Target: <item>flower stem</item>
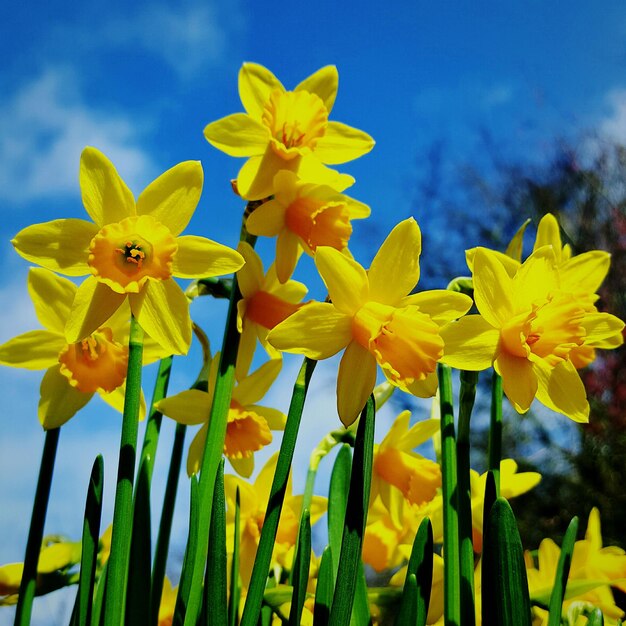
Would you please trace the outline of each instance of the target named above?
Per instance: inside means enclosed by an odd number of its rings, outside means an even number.
[[[60,431],[59,427],[46,431],[44,446],[36,490],[26,548],[23,573],[19,591],[19,595],[15,617],[15,626],[27,626],[30,622],[33,600],[35,593],[38,560],[40,552],[52,478]]]
[[[493,470],[496,488],[496,497],[500,496],[500,466],[502,446],[502,403],[503,397],[502,378],[494,370],[492,382],[491,411],[491,415],[488,446],[488,469]]]
[[[111,547],[105,594],[105,626],[119,626],[124,623],[125,596],[129,559],[132,528],[132,503],[141,390],[141,380],[143,345],[143,330],[131,315],[128,365],[119,458],[117,483],[113,519]]]

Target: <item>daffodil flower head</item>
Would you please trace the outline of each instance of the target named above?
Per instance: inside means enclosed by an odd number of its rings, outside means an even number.
[[[496,254],[485,248],[477,248],[473,257],[474,294],[479,315],[470,315],[446,327],[443,332],[446,347],[443,361],[454,367],[476,371],[493,366],[502,377],[504,391],[518,412],[526,412],[535,397],[546,406],[579,422],[588,422],[589,408],[584,388],[571,357],[572,353],[586,346],[599,344],[621,332],[624,323],[608,313],[598,313],[589,309],[587,291],[582,294],[563,289],[561,270],[557,264],[552,246],[538,248],[511,276]],[[576,275],[575,269],[570,269],[565,280],[567,289]],[[582,282],[586,277],[586,262],[578,270]]]
[[[241,242],[238,249],[245,261],[245,265],[237,274],[238,283],[242,296],[237,305],[238,315],[238,329],[241,334],[236,366],[236,376],[240,380],[246,376],[252,361],[258,339],[270,358],[275,359],[280,357],[280,353],[268,343],[267,336],[271,329],[286,319],[301,307],[301,302],[307,292],[305,284],[289,279],[283,284],[278,280],[275,263],[265,273],[261,259],[251,246],[245,242]]]
[[[79,288],[65,330],[68,342],[74,343],[85,339],[105,323],[126,300],[142,328],[170,354],[187,353],[191,340],[191,324],[188,301],[173,277],[196,278],[213,276],[237,271],[244,261],[236,251],[201,237],[190,235],[180,236],[193,214],[202,191],[203,171],[199,162],[190,161],[181,163],[162,174],[145,189],[136,201],[110,161],[98,150],[88,147],[82,152],[80,166],[80,183],[84,207],[94,223],[79,219],[62,219],[27,227],[18,233],[12,243],[19,254],[28,260],[60,273],[72,276],[90,275]]]
[[[45,330],[32,330],[0,345],[0,364],[36,370],[46,369],[41,385],[38,412],[40,422],[45,430],[59,427],[76,414],[96,393],[106,402],[120,412],[123,408],[128,357],[128,342],[130,311],[127,305],[120,307],[104,326],[100,326],[84,339],[73,343],[68,343],[64,331],[78,289],[72,282],[43,268],[30,268],[28,278],[28,288],[38,318]],[[144,363],[151,362],[166,355],[162,348],[146,337],[144,347]],[[145,414],[145,404],[142,397],[141,415]]]
[[[224,454],[236,471],[244,477],[249,477],[254,469],[254,453],[270,443],[272,439],[272,430],[283,430],[287,417],[278,410],[257,404],[268,391],[280,373],[282,361],[275,359],[267,362],[250,375],[239,381],[233,389],[227,420]],[[189,475],[193,475],[200,471],[208,429],[208,423],[219,366],[219,352],[211,360],[208,383],[208,393],[194,388],[164,399],[157,403],[158,411],[180,423],[187,425],[203,424],[190,445],[187,461],[187,470]]]
[[[237,189],[241,196],[249,200],[262,199],[273,195],[273,179],[278,170],[290,170],[306,181],[327,184],[341,192],[355,181],[351,177],[328,168],[325,164],[339,164],[358,158],[372,149],[374,142],[369,135],[356,129],[328,119],[336,97],[338,85],[338,73],[334,66],[323,67],[303,81],[292,91],[287,91],[278,79],[265,67],[252,63],[245,63],[239,73],[239,94],[246,113],[237,113],[208,124],[204,130],[205,138],[215,147],[232,156],[249,157],[237,176]]]
[[[325,246],[318,247],[315,257],[316,266],[328,290],[331,303],[308,303],[269,333],[268,341],[280,350],[302,354],[315,360],[327,358],[346,348],[339,367],[337,387],[338,412],[343,424],[348,425],[354,422],[375,385],[377,362],[389,381],[404,390],[422,397],[433,396],[437,387],[435,365],[443,353],[443,342],[439,332],[441,326],[466,313],[471,305],[471,299],[463,294],[443,290],[409,294],[419,280],[419,257],[421,249],[421,235],[417,223],[411,218],[396,225],[377,253],[368,272],[355,261],[333,248]]]
[[[369,207],[327,186],[303,182],[290,170],[280,170],[273,179],[274,198],[260,205],[247,219],[246,227],[251,234],[272,237],[276,236],[276,272],[281,283],[285,283],[292,274],[302,250],[312,257],[318,246],[329,246],[341,251],[346,250],[352,231],[351,220],[369,217],[370,211]]]

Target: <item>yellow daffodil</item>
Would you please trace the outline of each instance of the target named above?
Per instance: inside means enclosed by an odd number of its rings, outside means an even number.
[[[227,531],[230,536],[229,545],[232,545],[236,491],[238,486],[240,493],[240,524],[241,534],[240,553],[241,577],[244,588],[248,586],[263,524],[278,455],[276,452],[267,462],[252,485],[237,476],[225,475],[225,490],[227,505]],[[290,476],[288,481],[274,548],[273,561],[286,568],[285,558],[295,544],[302,507],[302,496],[292,496],[292,481]],[[326,499],[318,496],[313,496],[310,507],[311,524],[317,522],[326,510]]]
[[[244,477],[249,477],[254,469],[254,453],[270,443],[272,439],[271,430],[283,430],[287,417],[278,410],[257,405],[276,379],[281,369],[282,360],[270,360],[254,372],[237,383],[233,389],[229,411],[224,450],[224,454],[236,471]],[[208,384],[208,392],[192,389],[164,399],[157,403],[158,410],[180,423],[188,425],[203,424],[190,445],[187,461],[187,470],[189,475],[195,474],[200,470],[208,428],[208,420],[213,400],[213,394],[219,366],[219,352],[211,361]]]
[[[250,234],[272,237],[277,236],[276,249],[276,273],[281,283],[285,283],[294,271],[301,250],[312,256],[318,246],[329,246],[341,251],[347,249],[349,239],[352,233],[351,220],[369,217],[370,207],[340,193],[328,186],[302,182],[292,171],[282,170],[273,178],[274,198],[260,205],[247,219],[246,226]]]
[[[178,586],[173,587],[169,579],[165,576],[163,583],[163,587],[159,609],[157,626],[172,626],[175,610],[176,601],[178,593]]]
[[[56,536],[44,537],[37,565],[37,581],[36,594],[41,595],[58,589],[70,583],[66,575],[72,567],[80,563],[81,553],[81,543],[67,541]],[[24,563],[11,563],[0,566],[0,605],[11,605],[17,602],[19,589],[23,573]]]
[[[401,514],[404,499],[412,505],[421,505],[431,501],[441,486],[441,470],[437,463],[421,456],[412,450],[429,439],[439,430],[440,424],[439,419],[430,419],[418,422],[409,429],[410,411],[403,411],[398,416],[382,442],[374,447],[374,457],[370,499],[374,500],[378,494],[398,527],[401,525]]]
[[[89,336],[76,343],[67,343],[64,330],[77,290],[76,286],[70,281],[42,268],[31,268],[28,277],[28,287],[35,309],[36,314],[44,329],[31,331],[18,336],[0,346],[0,365],[37,370],[46,369],[40,388],[38,415],[40,421],[45,430],[59,427],[66,422],[91,399],[94,393],[98,393],[102,399],[118,411],[123,410],[128,352],[128,340],[130,311],[127,305],[119,309],[105,325],[96,328]],[[144,351],[144,364],[164,356],[164,350],[146,337]],[[142,397],[141,415],[145,414],[145,404]]]
[[[575,542],[570,568],[565,601],[563,607],[565,612],[574,603],[585,602],[602,609],[608,623],[614,624],[616,620],[624,617],[624,611],[616,605],[611,588],[613,586],[626,593],[626,553],[620,548],[614,546],[602,547],[599,512],[595,507],[590,513],[585,539]],[[544,539],[539,546],[536,564],[529,552],[525,555],[531,599],[539,599],[545,603],[553,586],[560,552],[560,548],[550,539]]]
[[[329,185],[340,192],[355,181],[351,177],[328,168],[325,164],[340,164],[358,158],[372,149],[374,142],[366,133],[340,123],[328,120],[337,93],[338,73],[334,66],[323,67],[303,81],[292,91],[287,91],[271,71],[258,64],[245,63],[239,73],[239,94],[246,113],[236,113],[209,124],[204,129],[205,138],[215,147],[231,156],[248,158],[237,176],[237,188],[240,195],[249,200],[266,198],[273,194],[273,179],[278,170],[290,170],[306,181]]]
[[[334,248],[323,246],[317,248],[315,264],[327,287],[331,302],[307,304],[271,331],[267,339],[279,350],[302,354],[313,359],[325,359],[346,348],[340,364],[337,385],[337,403],[339,416],[345,425],[353,424],[376,383],[376,362],[380,365],[388,380],[402,389],[419,396],[428,397],[434,394],[437,386],[435,372],[437,362],[443,354],[443,343],[439,327],[465,314],[471,305],[471,299],[463,294],[441,290],[408,295],[419,279],[419,257],[421,249],[421,235],[417,223],[411,218],[396,225],[380,248],[367,272],[363,267]]]
[[[245,260],[245,265],[237,274],[238,284],[243,298],[238,302],[238,329],[241,334],[236,367],[236,375],[239,380],[245,377],[250,367],[256,347],[257,338],[272,359],[280,358],[280,353],[267,342],[267,335],[275,326],[299,309],[301,301],[307,292],[306,286],[300,282],[289,280],[283,284],[278,281],[276,273],[276,265],[272,264],[265,275],[261,259],[249,244],[241,242],[238,249]]]
[[[19,254],[28,260],[65,275],[76,276],[91,274],[79,287],[65,331],[68,342],[73,343],[84,339],[105,323],[128,298],[132,312],[144,330],[171,354],[187,353],[191,339],[191,324],[188,301],[173,277],[198,278],[230,273],[240,268],[244,261],[236,251],[201,237],[191,235],[179,236],[190,220],[200,197],[203,181],[203,172],[200,162],[189,161],[178,164],[153,181],[140,195],[137,202],[109,160],[95,148],[88,147],[82,152],[80,164],[80,183],[84,207],[94,223],[79,219],[62,219],[27,227],[18,233],[12,243]]]
[[[526,412],[535,397],[546,406],[579,422],[588,422],[589,407],[582,382],[570,357],[572,349],[604,340],[623,328],[623,322],[611,314],[589,312],[586,299],[562,290],[561,278],[551,245],[536,250],[511,277],[493,251],[482,248],[476,249],[473,261],[474,296],[480,315],[469,315],[442,330],[446,347],[442,361],[456,368],[478,371],[493,366],[502,377],[504,391],[518,412]],[[573,269],[568,281],[573,281],[576,273]]]

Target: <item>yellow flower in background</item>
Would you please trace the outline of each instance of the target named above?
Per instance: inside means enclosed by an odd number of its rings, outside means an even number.
[[[316,266],[328,290],[331,302],[307,304],[270,332],[267,340],[279,350],[301,354],[316,360],[327,358],[346,348],[339,367],[337,386],[337,403],[339,416],[346,426],[354,422],[375,385],[378,363],[389,381],[404,390],[422,397],[434,396],[437,385],[435,370],[437,362],[443,354],[443,343],[439,327],[466,313],[472,303],[470,298],[460,293],[445,290],[431,291],[408,295],[419,280],[419,257],[421,249],[421,233],[415,220],[411,218],[396,225],[377,253],[368,272],[356,262],[333,248],[323,246],[318,248],[315,257]]]
[[[289,280],[283,284],[278,281],[275,264],[271,265],[266,275],[260,257],[248,243],[241,242],[238,249],[245,260],[245,265],[237,274],[238,285],[243,298],[237,303],[238,315],[238,329],[241,334],[236,366],[236,375],[239,380],[247,375],[254,355],[257,338],[271,359],[280,358],[280,353],[268,343],[267,336],[271,329],[291,315],[302,306],[300,303],[308,291],[305,285],[297,281]]]
[[[351,219],[363,219],[370,215],[370,207],[336,191],[329,186],[303,182],[293,173],[284,169],[274,176],[274,198],[260,205],[248,218],[246,224],[247,229],[251,234],[270,237],[277,236],[276,249],[276,272],[280,282],[285,283],[293,272],[302,249],[312,257],[318,246],[329,246],[341,251],[346,250],[352,231]]]
[[[402,512],[405,501],[411,504],[420,506],[432,500],[441,486],[441,470],[437,463],[414,452],[414,448],[424,443],[440,430],[440,419],[429,419],[417,422],[409,429],[410,411],[404,411],[399,414],[385,437],[380,444],[374,446],[374,455],[370,497],[373,501],[378,495],[397,526],[402,526]]]
[[[283,430],[287,417],[278,410],[257,405],[275,381],[281,369],[282,360],[270,360],[259,368],[255,372],[239,381],[233,389],[229,411],[224,450],[224,454],[236,471],[244,477],[249,477],[254,469],[254,453],[270,443],[272,439],[271,430]],[[187,461],[187,471],[190,476],[200,471],[208,428],[208,423],[219,366],[219,351],[212,360],[209,373],[208,392],[195,389],[187,390],[158,402],[155,407],[165,415],[182,424],[191,425],[203,424],[190,445]]]
[[[173,587],[170,581],[166,576],[163,581],[163,587],[159,609],[157,626],[172,626],[175,610],[176,601],[178,593],[178,586]]]
[[[240,554],[241,578],[244,588],[248,587],[261,530],[263,525],[272,482],[276,467],[278,453],[274,453],[260,471],[253,485],[238,477],[230,475],[224,476],[227,507],[227,523],[228,545],[232,545],[234,534],[234,524],[236,489],[240,490],[240,525],[241,533]],[[286,568],[285,558],[296,543],[298,527],[302,508],[302,496],[292,496],[292,479],[290,474],[287,485],[273,553],[272,562]],[[310,504],[311,526],[326,512],[326,498],[314,495]]]
[[[239,73],[239,94],[246,113],[235,113],[207,125],[204,130],[205,139],[215,147],[231,156],[248,158],[236,178],[239,195],[249,200],[263,199],[273,194],[273,179],[278,170],[289,170],[297,174],[302,180],[327,185],[341,191],[354,183],[354,178],[331,169],[324,164],[336,165],[356,159],[370,151],[374,144],[373,139],[362,131],[328,119],[334,103],[338,87],[338,73],[334,66],[323,67],[303,81],[292,91],[287,91],[271,71],[258,64],[244,63]]]
[[[81,561],[81,542],[71,542],[57,536],[43,537],[42,545],[37,565],[37,581],[36,594],[38,595],[51,592],[70,584],[64,574]],[[11,563],[0,566],[0,606],[17,604],[19,589],[23,573],[24,563]]]
[[[599,509],[593,508],[590,513],[584,540],[575,541],[567,587],[567,599],[563,602],[564,613],[575,603],[584,602],[599,608],[603,611],[606,623],[614,624],[616,620],[624,617],[624,611],[616,605],[611,586],[615,587],[626,593],[626,553],[622,549],[615,546],[603,547],[600,526]],[[527,551],[525,555],[531,600],[541,600],[545,603],[549,598],[554,582],[560,549],[552,539],[543,539],[537,552],[537,563]]]
[[[442,332],[446,346],[442,361],[456,368],[477,371],[493,366],[502,377],[504,391],[518,412],[526,412],[535,397],[546,406],[579,422],[588,422],[589,408],[584,387],[570,356],[572,350],[614,336],[625,324],[611,314],[588,311],[587,300],[561,288],[561,277],[551,245],[536,250],[511,277],[493,251],[482,248],[476,249],[473,261],[474,298],[480,315],[470,315],[446,327]],[[572,270],[567,283],[573,282],[578,271],[585,273],[584,263],[582,268]]]
[[[38,415],[40,421],[45,430],[60,427],[77,413],[96,393],[108,404],[119,411],[123,410],[128,352],[128,342],[130,311],[127,306],[121,307],[108,321],[105,326],[97,327],[89,336],[75,343],[67,343],[64,330],[77,290],[76,286],[70,281],[43,268],[30,268],[28,276],[28,288],[38,319],[45,329],[31,331],[18,336],[0,346],[0,365],[36,370],[46,369],[40,388]],[[143,357],[144,364],[155,361],[164,356],[164,350],[146,336]],[[141,416],[145,415],[145,403],[142,395]]]
[[[80,164],[80,183],[84,207],[94,223],[79,219],[62,219],[30,226],[20,231],[12,242],[19,254],[28,260],[65,275],[80,276],[91,274],[79,287],[65,331],[69,343],[83,340],[105,323],[126,300],[142,328],[170,354],[187,353],[191,340],[191,324],[188,300],[174,278],[200,278],[230,273],[240,268],[244,261],[236,251],[202,237],[190,235],[180,236],[193,214],[202,191],[203,173],[200,162],[190,161],[178,164],[153,181],[140,195],[137,202],[109,160],[95,148],[88,147],[82,152]]]

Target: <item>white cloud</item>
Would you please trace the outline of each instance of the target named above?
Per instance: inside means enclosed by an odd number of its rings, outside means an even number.
[[[49,69],[19,89],[0,108],[0,198],[21,203],[29,200],[79,194],[78,172],[80,152],[87,145],[94,145],[104,152],[115,164],[131,188],[141,188],[150,178],[155,169],[151,160],[139,146],[139,130],[130,118],[87,106],[81,96],[74,73],[66,69]]]
[[[606,100],[610,108],[610,114],[602,120],[599,126],[600,134],[614,142],[619,143],[626,144],[626,88],[612,89],[606,96]]]

